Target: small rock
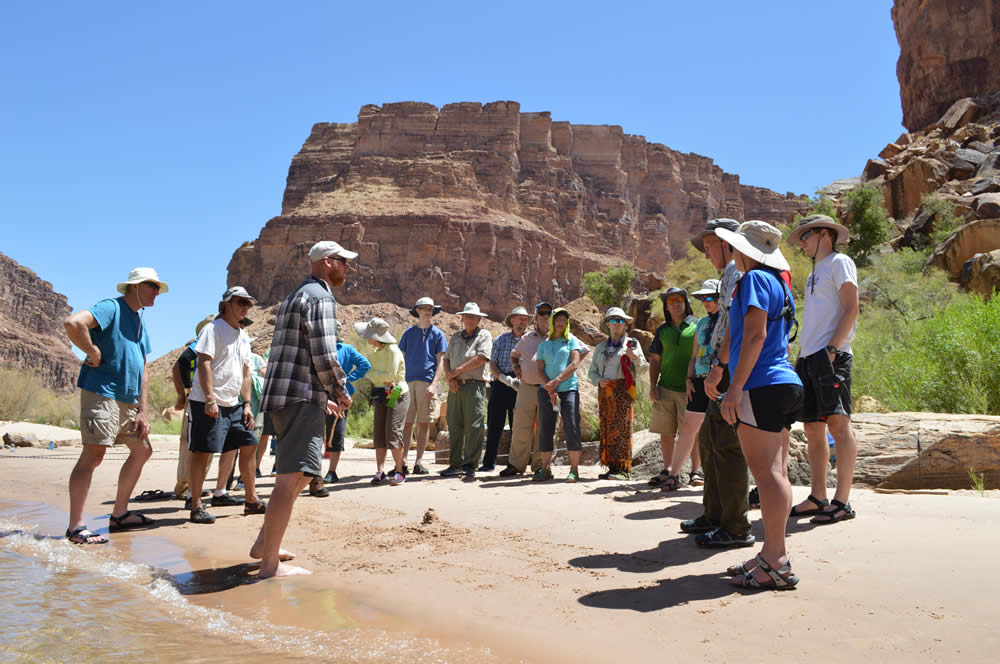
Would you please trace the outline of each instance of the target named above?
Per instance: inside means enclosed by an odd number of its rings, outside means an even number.
[[[439,518],[436,512],[433,508],[428,508],[425,512],[423,516],[422,523],[424,525],[428,525],[439,521]]]

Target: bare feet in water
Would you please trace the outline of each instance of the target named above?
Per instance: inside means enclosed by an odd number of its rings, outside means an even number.
[[[279,549],[279,561],[289,561],[296,558],[296,554],[283,549]],[[257,548],[252,548],[248,556],[256,560],[262,560],[262,555],[255,549]]]
[[[273,577],[277,578],[302,575],[311,575],[312,571],[296,566],[279,563],[276,568],[272,573],[268,573],[262,566],[257,578],[264,579]]]

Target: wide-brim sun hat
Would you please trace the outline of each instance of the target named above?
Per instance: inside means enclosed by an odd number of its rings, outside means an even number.
[[[349,260],[352,260],[358,256],[357,252],[350,251],[342,247],[339,243],[331,241],[320,241],[313,245],[310,249],[308,254],[310,261],[314,263],[324,259],[330,256],[335,256]]]
[[[218,314],[210,314],[196,324],[196,336],[200,336],[202,329],[209,323],[215,320]]]
[[[421,297],[416,302],[414,306],[409,310],[411,315],[414,317],[419,317],[419,313],[417,311],[417,307],[424,306],[431,306],[433,310],[431,315],[435,315],[442,310],[442,306],[435,304],[432,298],[428,297]]]
[[[117,284],[117,291],[124,295],[128,285],[133,285],[149,281],[157,283],[159,287],[159,295],[168,292],[168,285],[159,278],[155,270],[150,267],[135,267],[129,274],[128,278],[124,281]]]
[[[354,323],[354,328],[359,335],[363,338],[377,341],[388,344],[394,344],[398,341],[388,332],[390,328],[387,322],[380,318],[376,317],[366,322],[358,322]]]
[[[703,296],[707,296],[718,295],[721,283],[719,279],[709,279],[704,281],[701,288],[695,291],[690,294],[692,297],[699,298]]]
[[[531,313],[530,315],[524,306],[517,306],[508,314],[506,316],[504,320],[504,324],[509,327],[512,327],[511,318],[515,316],[525,316],[531,319]]]
[[[721,228],[715,229],[715,234],[745,256],[760,263],[765,266],[782,271],[790,271],[790,266],[780,250],[781,232],[772,225],[760,220],[750,220],[741,224],[736,232]]]
[[[626,322],[630,322],[634,319],[625,312],[621,307],[613,306],[607,310],[602,320],[603,322],[607,322],[609,318],[618,317],[623,318]]]
[[[810,230],[817,230],[821,228],[828,228],[836,231],[835,245],[843,245],[848,243],[850,239],[850,234],[848,229],[843,225],[838,223],[832,218],[827,215],[819,214],[815,214],[804,217],[800,220],[799,224],[789,235],[787,239],[788,243],[794,245],[800,244],[801,240],[801,235]]]
[[[713,235],[715,230],[719,228],[723,228],[736,231],[741,223],[733,219],[725,218],[712,219],[707,221],[704,229],[696,235],[690,239],[691,244],[700,252],[704,253],[704,238],[710,235]]]
[[[466,302],[462,311],[457,312],[457,315],[471,315],[478,316],[483,318],[487,318],[489,316],[481,311],[478,304],[474,302]]]

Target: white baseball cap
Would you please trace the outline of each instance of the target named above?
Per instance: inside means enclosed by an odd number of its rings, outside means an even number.
[[[349,260],[356,258],[359,253],[346,250],[339,243],[331,241],[320,241],[313,245],[309,251],[309,256],[310,262],[317,262],[331,256],[335,256]]]

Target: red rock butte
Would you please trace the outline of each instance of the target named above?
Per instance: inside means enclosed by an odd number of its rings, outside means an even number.
[[[467,301],[475,300],[492,316],[501,316],[516,304],[546,300],[563,303],[581,295],[583,273],[627,261],[643,273],[660,272],[669,260],[687,255],[687,238],[708,219],[721,216],[786,223],[802,205],[802,197],[741,184],[737,175],[726,173],[708,157],[681,153],[611,125],[578,125],[552,120],[549,112],[522,113],[516,101],[466,102],[436,107],[428,103],[410,102],[362,106],[355,124],[317,123],[290,167],[280,216],[269,220],[257,239],[238,248],[229,263],[229,284],[243,284],[266,305],[281,301],[301,280],[307,269],[307,249],[318,239],[334,240],[360,253],[345,288],[337,296],[344,303],[364,304],[387,301],[407,306],[425,294],[455,312]]]

